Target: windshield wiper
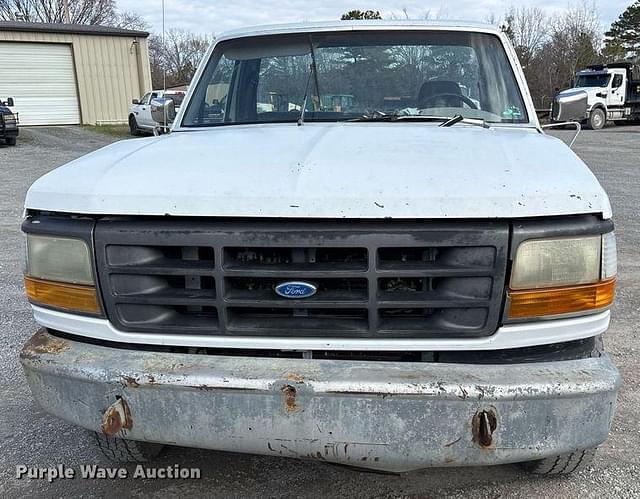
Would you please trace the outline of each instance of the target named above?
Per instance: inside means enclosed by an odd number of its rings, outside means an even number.
[[[356,118],[352,118],[345,121],[353,122],[370,121],[393,121],[399,117],[395,114],[386,114],[380,111],[375,111],[370,114],[365,114]]]
[[[484,119],[476,119],[466,118],[459,114],[448,119],[441,124],[440,127],[449,127],[453,126],[458,123],[463,122],[466,124],[472,124],[470,125],[480,126],[484,128],[491,128]]]
[[[394,121],[414,121],[431,122],[436,121],[443,122],[438,126],[443,127],[450,127],[460,122],[485,128],[491,128],[483,119],[466,118],[461,115],[456,115],[452,117],[447,117],[423,115],[409,115],[387,114],[377,111],[376,114],[372,114],[364,115],[360,117],[347,120],[347,121],[352,122],[377,121],[391,122]]]
[[[320,111],[322,111],[322,106],[319,88],[318,79],[315,51],[311,37],[309,37],[309,43],[311,58],[310,70],[306,84],[301,111],[297,122],[298,126],[302,126],[304,123],[305,116],[308,99],[309,86],[312,78],[314,79],[316,88],[316,95],[317,95],[320,107]]]
[[[465,118],[461,115],[455,115],[455,116],[439,125],[441,127],[450,127],[463,120]]]
[[[424,115],[408,115],[390,114],[386,114],[380,111],[375,111],[372,113],[363,115],[359,117],[346,120],[346,121],[351,122],[378,121],[383,121],[387,122],[392,121],[445,121],[450,118]]]

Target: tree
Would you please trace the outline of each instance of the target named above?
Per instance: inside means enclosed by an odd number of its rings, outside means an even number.
[[[505,16],[504,22],[499,27],[505,32],[512,42],[519,57],[521,63],[525,70],[539,52],[544,43],[548,33],[548,21],[543,11],[539,8],[533,7],[534,8],[520,7],[521,8],[510,7]]]
[[[424,10],[421,14],[417,15],[410,13],[408,9],[405,7],[398,12],[393,12],[393,11],[389,13],[389,18],[393,20],[401,20],[399,19],[408,20],[416,19],[423,20],[439,20],[448,18],[448,11],[443,7],[433,11],[430,9]]]
[[[58,0],[0,0],[0,20],[36,22],[55,23],[61,23],[66,22],[66,15],[65,2]],[[68,8],[68,22],[76,24],[95,24],[113,25],[117,17],[117,13],[115,0],[70,0],[67,2]]]
[[[0,20],[51,23],[64,23],[113,26],[126,29],[141,30],[147,30],[150,26],[141,16],[132,11],[121,12],[117,10],[115,0],[68,0],[68,21],[65,3],[61,0],[0,0]]]
[[[610,30],[605,33],[606,38],[605,54],[607,54],[609,59],[620,58],[628,58],[636,60],[640,57],[640,0],[637,0],[625,10],[611,26]]]
[[[567,86],[577,70],[584,68],[588,65],[598,63],[600,58],[599,49],[602,40],[600,21],[597,11],[593,5],[583,2],[567,10],[567,14],[554,18],[550,28],[551,38],[544,49],[550,58],[550,69],[556,77],[557,86],[561,88]]]
[[[149,31],[150,26],[145,19],[135,12],[131,11],[125,11],[123,12],[117,12],[113,25],[120,28],[127,29],[143,31]]]
[[[555,88],[566,88],[577,70],[600,61],[603,56],[598,52],[601,45],[601,32],[599,15],[594,5],[586,0],[580,0],[569,7],[564,13],[546,17],[541,9],[533,8],[509,8],[502,21],[491,18],[492,23],[499,25],[512,42],[524,71],[528,85],[536,106],[547,107],[555,93]]]
[[[154,88],[163,88],[166,73],[166,86],[180,85],[189,83],[195,72],[200,61],[205,54],[212,40],[209,36],[196,34],[180,29],[171,29],[165,33],[164,44],[161,37],[153,34],[149,39],[149,47],[152,78]]]
[[[383,19],[379,11],[366,10],[366,11],[355,10],[351,10],[341,16],[341,20],[367,20],[374,19],[378,20]]]

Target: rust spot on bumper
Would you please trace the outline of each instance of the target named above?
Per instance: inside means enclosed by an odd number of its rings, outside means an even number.
[[[497,427],[497,418],[495,410],[496,409],[490,408],[489,409],[481,410],[475,413],[472,419],[472,434],[474,443],[475,443],[482,448],[486,449],[491,447],[493,443],[493,434]]]
[[[122,383],[124,387],[136,388],[140,386],[136,378],[129,376],[124,375],[120,378],[122,378]]]
[[[285,377],[286,380],[294,382],[300,384],[304,383],[304,378],[301,376],[295,373],[288,373]]]
[[[134,376],[125,374],[120,375],[121,385],[126,388],[138,388],[142,385],[154,385],[159,384],[153,374],[144,373],[146,374],[139,374]]]
[[[66,340],[49,335],[45,329],[40,329],[35,335],[30,338],[24,346],[21,353],[21,357],[34,360],[43,355],[56,355],[69,350],[71,347],[71,343]]]
[[[129,406],[128,405],[124,398],[120,397],[104,412],[101,427],[103,433],[108,436],[112,436],[124,429],[131,429],[133,422]]]
[[[299,408],[297,404],[297,393],[296,388],[290,385],[285,385],[281,388],[284,395],[285,409],[287,413],[291,413],[296,412]]]

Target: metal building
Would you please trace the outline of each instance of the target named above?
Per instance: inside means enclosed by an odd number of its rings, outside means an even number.
[[[151,89],[151,80],[147,38],[147,32],[100,26],[0,21],[0,99],[13,97],[21,125],[88,124],[110,124],[127,122],[127,111],[133,98],[138,98]]]

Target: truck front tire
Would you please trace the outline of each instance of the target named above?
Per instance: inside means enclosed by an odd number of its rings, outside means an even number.
[[[133,115],[132,114],[129,118],[129,122],[130,134],[133,136],[140,136],[141,132],[138,126],[137,121]]]
[[[117,463],[140,462],[146,462],[154,459],[161,451],[165,445],[130,440],[114,437],[110,437],[98,432],[94,432],[96,442],[97,446],[104,456],[110,460]]]
[[[593,110],[590,114],[588,124],[589,122],[589,127],[593,130],[598,130],[603,129],[606,123],[606,117],[605,113],[602,109],[598,108]]]
[[[7,145],[11,146],[15,146],[17,142],[17,138],[15,137],[9,137],[5,139]]]
[[[533,474],[542,475],[566,475],[574,472],[578,472],[587,469],[593,460],[597,448],[591,448],[580,450],[570,453],[538,460],[519,463],[520,467]]]

